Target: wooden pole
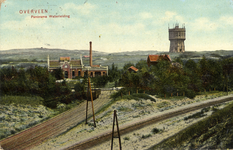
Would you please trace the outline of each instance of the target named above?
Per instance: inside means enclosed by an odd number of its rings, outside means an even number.
[[[96,127],[95,119],[94,108],[93,100],[91,87],[90,80],[89,76],[88,78],[88,81],[90,94],[92,106],[93,118],[94,123],[94,127]]]
[[[129,94],[130,96],[130,92],[129,90]]]
[[[122,91],[121,94],[121,99],[123,96],[122,95]]]
[[[88,99],[87,97],[86,109],[86,123],[87,125],[87,120],[88,108]]]
[[[173,94],[171,92],[171,98]]]
[[[88,111],[88,97],[89,93],[88,95],[89,89],[88,91],[89,87],[88,88],[87,86],[87,91],[86,95],[87,99],[86,108],[86,123],[87,125],[87,121]],[[87,85],[89,86],[89,84]]]
[[[115,121],[116,121],[117,129],[118,137],[114,137],[117,138],[119,138],[119,142],[120,150],[122,150],[121,142],[120,133],[119,127],[118,123],[116,110],[114,110],[113,121],[112,135],[111,148],[111,150],[113,150],[113,146],[114,132]]]

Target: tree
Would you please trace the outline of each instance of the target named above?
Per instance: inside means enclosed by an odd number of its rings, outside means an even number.
[[[164,61],[165,60],[160,60],[154,67],[153,65],[151,69],[155,79],[154,85],[153,85],[155,90],[156,90],[160,93],[165,95],[167,92],[171,92],[174,85],[174,81],[173,81],[171,76],[170,75],[170,70],[171,66],[170,62]]]
[[[108,76],[97,76],[93,78],[92,77],[92,82],[93,82],[95,87],[104,87],[108,82]]]
[[[129,67],[134,66],[134,64],[130,62],[128,63],[123,66],[123,70],[126,71],[127,71]]]
[[[115,82],[119,79],[121,75],[120,70],[118,70],[118,67],[113,64],[115,63],[113,63],[111,68],[109,69],[108,74],[108,79],[110,82],[114,82],[115,80]]]
[[[57,80],[64,79],[64,76],[63,71],[60,67],[59,69],[52,70],[54,71],[51,73],[56,79]]]
[[[201,91],[202,89],[202,83],[200,70],[197,64],[198,63],[196,63],[192,60],[188,60],[185,64],[184,69],[183,67],[185,76],[189,77],[188,89],[192,90],[196,92]]]

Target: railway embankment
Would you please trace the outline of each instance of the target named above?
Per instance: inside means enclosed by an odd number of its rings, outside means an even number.
[[[152,146],[156,143],[154,141],[159,141],[173,134],[193,123],[211,114],[209,112],[207,113],[200,117],[201,118],[184,120],[184,117],[187,117],[193,113],[200,110],[203,107],[207,107],[204,103],[207,99],[213,99],[220,96],[223,97],[223,93],[218,94],[200,95],[196,96],[195,99],[191,99],[185,98],[162,99],[152,96],[150,96],[155,98],[156,102],[148,99],[124,99],[112,102],[108,107],[96,114],[96,121],[98,127],[94,128],[92,118],[88,120],[88,124],[83,123],[79,124],[67,132],[59,136],[52,138],[33,148],[38,150],[43,149],[58,149],[67,148],[78,143],[82,143],[86,146],[92,147],[94,149],[109,149],[109,142],[110,138],[107,138],[112,128],[113,110],[117,110],[118,117],[118,121],[121,129],[125,132],[122,136],[122,140],[124,145],[127,149],[135,149],[136,146],[138,150],[139,149],[145,149],[150,147],[148,146]],[[144,120],[150,118],[163,113],[184,107],[184,108],[202,102],[204,102],[197,107],[201,107],[193,110],[189,113],[181,112],[181,114],[177,116],[161,121],[149,123],[145,125],[139,123],[139,126],[143,127],[138,127],[134,130],[128,132],[124,127],[130,124],[135,125],[135,121],[137,123]],[[107,134],[106,138],[105,140],[103,136],[103,141],[96,141],[98,145],[94,145],[94,142],[89,143],[86,141],[96,139],[92,138],[103,134]],[[156,128],[160,131],[165,131],[158,134],[149,133]],[[182,123],[182,125],[178,125],[177,122]],[[226,102],[221,105],[225,106]],[[156,140],[151,139],[158,137]],[[146,142],[151,140],[149,143]],[[142,145],[137,145],[139,143]],[[104,146],[108,145],[107,147]]]
[[[167,120],[177,116],[183,115],[189,112],[191,112],[202,109],[203,108],[208,107],[233,100],[233,95],[229,95],[231,96],[226,96],[209,100],[199,102],[190,104],[172,109],[155,114],[147,117],[138,119],[138,120],[127,123],[126,124],[122,123],[120,127],[120,131],[121,135],[124,135],[132,132],[136,132],[136,131],[146,127],[147,126]],[[94,147],[94,149],[100,149],[107,148],[106,145],[110,145],[109,139],[111,139],[111,133],[112,133],[111,129],[110,129],[106,131],[98,134],[92,137],[80,141],[73,144],[69,146],[63,147],[63,149],[85,149],[89,148]],[[151,135],[150,134],[146,135],[143,134],[143,136],[141,136],[141,140],[146,137],[150,137]],[[101,143],[105,143],[105,145],[101,146],[97,146]],[[144,149],[147,147],[142,147],[139,149]],[[124,139],[129,139],[125,137],[124,137]],[[108,140],[109,144],[106,143]],[[163,130],[163,129],[164,128],[160,129]],[[129,148],[128,146],[127,149]]]

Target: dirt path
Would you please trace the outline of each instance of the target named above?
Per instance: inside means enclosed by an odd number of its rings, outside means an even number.
[[[78,106],[53,118],[39,124],[33,127],[16,134],[9,137],[0,141],[0,143],[1,147],[5,150],[13,150],[30,149],[35,146],[41,143],[45,140],[58,135],[68,130],[73,127],[82,122],[86,119],[86,102],[83,102]],[[110,92],[106,91],[103,91],[99,98],[94,101],[94,108],[96,113],[99,110],[111,100],[109,98]],[[92,115],[91,103],[89,101],[88,113],[88,117],[91,117]]]

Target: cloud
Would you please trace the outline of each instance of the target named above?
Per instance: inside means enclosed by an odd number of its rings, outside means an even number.
[[[115,23],[111,23],[106,25],[104,26],[106,27],[102,27],[102,31],[104,29],[105,31],[103,32],[105,32],[117,35],[134,35],[138,33],[142,33],[140,32],[144,30],[144,24],[140,23],[137,23],[129,25],[122,25]]]
[[[67,3],[63,6],[61,6],[64,10],[65,11],[69,12],[70,11],[75,12],[79,14],[86,15],[90,14],[92,10],[93,10],[97,7],[96,6],[87,2],[82,5],[78,5],[73,3]]]
[[[176,12],[166,11],[165,14],[164,18],[163,16],[162,19],[164,21],[169,21],[176,16]]]
[[[233,17],[231,16],[222,16],[221,18],[220,16],[219,22],[220,20],[221,24],[226,25],[233,25]]]
[[[11,30],[23,31],[25,29],[33,28],[44,27],[43,25],[46,21],[49,18],[36,18],[34,19],[30,17],[32,16],[29,16],[25,17],[22,21],[18,21],[12,20],[14,21],[8,21],[2,24],[1,27],[1,28]]]
[[[153,17],[154,16],[150,13],[146,12],[143,12],[138,15],[143,19],[149,19]]]
[[[209,20],[209,19],[205,17],[200,17],[202,18],[197,18],[196,21],[195,19],[193,23],[190,23],[193,29],[200,30],[211,31],[215,30],[219,27],[218,22],[213,22]]]

